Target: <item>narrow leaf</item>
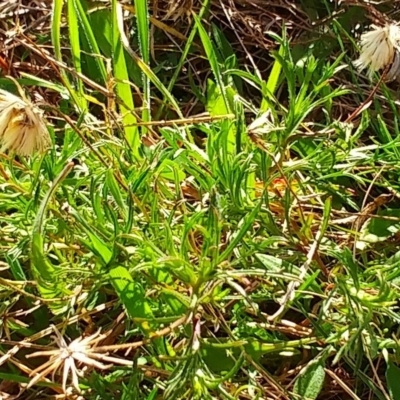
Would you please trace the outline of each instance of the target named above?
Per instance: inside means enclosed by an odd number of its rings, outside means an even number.
[[[389,392],[392,400],[400,400],[400,368],[395,365],[389,360],[387,367],[386,374],[386,379]]]
[[[128,270],[122,266],[117,266],[110,270],[109,275],[111,283],[131,319],[136,322],[143,332],[148,336],[153,331],[147,321],[153,318],[153,313],[146,299],[144,291],[140,283],[134,281]]]
[[[315,400],[318,396],[322,389],[324,383],[325,377],[324,362],[321,360],[313,360],[301,371],[296,380],[294,386],[294,393],[300,395],[302,400]]]

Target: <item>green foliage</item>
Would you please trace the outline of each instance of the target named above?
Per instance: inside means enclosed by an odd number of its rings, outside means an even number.
[[[323,387],[324,382],[325,378],[324,363],[319,360],[312,360],[303,371],[301,371],[296,379],[293,392],[297,395],[302,399],[307,400],[313,400],[317,399]]]
[[[205,1],[175,23],[186,24],[185,36],[150,12],[151,2],[135,0],[132,4],[54,0],[49,38],[54,58],[49,61],[60,73],[43,77],[21,72],[20,85],[39,87],[59,96],[60,104],[46,107],[54,146],[44,155],[21,160],[0,154],[0,378],[29,396],[62,395],[64,381],[73,393],[79,388],[86,399],[262,399],[266,398],[323,399],[334,381],[340,397],[399,399],[398,299],[400,295],[399,206],[398,106],[394,92],[382,84],[373,102],[364,107],[354,122],[346,119],[367,95],[346,56],[346,47],[355,43],[347,30],[349,9],[331,23],[303,33],[294,42],[289,24],[282,32],[268,32],[266,40],[274,44],[269,52],[243,52],[236,44],[237,32],[228,31],[207,13],[214,4]],[[333,17],[331,2],[301,1],[304,13],[313,19]],[[71,354],[82,373],[73,381]],[[10,79],[0,78],[0,86],[15,89]],[[302,45],[315,35],[320,39],[314,46]],[[45,351],[36,365],[31,353]],[[53,356],[63,346],[61,365]],[[54,331],[66,340],[53,343]],[[39,380],[40,365],[50,368]],[[75,340],[84,338],[84,349]],[[170,44],[182,40],[176,49]]]
[[[400,368],[395,365],[391,362],[389,361],[386,372],[386,379],[388,388],[391,398],[391,399],[396,400],[400,399]]]

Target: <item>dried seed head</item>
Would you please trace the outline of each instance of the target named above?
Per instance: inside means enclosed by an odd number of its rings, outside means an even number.
[[[395,54],[399,50],[400,40],[400,27],[395,24],[389,24],[383,27],[372,25],[372,30],[361,35],[361,40],[360,44],[361,48],[360,56],[354,63],[355,67],[360,71],[366,68],[369,68],[369,77],[372,78],[373,73],[387,67],[393,62]]]
[[[0,89],[0,143],[1,145],[0,152],[6,151],[23,156],[30,156],[37,152],[42,153],[50,146],[50,138],[43,116],[42,111],[26,99],[22,99],[4,90]]]

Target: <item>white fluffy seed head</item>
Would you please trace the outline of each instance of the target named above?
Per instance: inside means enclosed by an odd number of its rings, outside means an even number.
[[[385,68],[393,62],[394,56],[396,51],[400,51],[399,47],[400,43],[400,27],[395,24],[389,24],[383,27],[372,25],[372,30],[361,35],[360,48],[361,46],[360,56],[354,63],[355,67],[360,71],[367,68],[369,69],[369,77],[372,78],[373,73]]]
[[[44,152],[50,145],[50,137],[41,110],[28,101],[20,98],[4,90],[0,89],[0,152],[6,151],[23,156],[30,156],[37,152],[40,153]]]

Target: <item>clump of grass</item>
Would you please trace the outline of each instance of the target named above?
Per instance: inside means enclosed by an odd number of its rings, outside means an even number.
[[[398,275],[399,187],[396,171],[399,163],[397,139],[398,112],[394,92],[382,83],[371,89],[351,65],[356,44],[334,15],[324,30],[339,41],[338,57],[324,58],[329,39],[309,48],[295,42],[286,29],[267,34],[275,49],[268,54],[268,70],[255,57],[246,65],[225,30],[206,19],[211,6],[207,2],[187,23],[190,27],[181,56],[159,65],[152,57],[156,42],[147,2],[136,0],[133,8],[114,2],[96,10],[83,0],[71,0],[66,7],[56,0],[53,5],[50,36],[53,56],[43,52],[34,41],[30,51],[45,57],[56,73],[52,80],[28,75],[19,83],[36,86],[59,101],[59,108],[47,101],[49,128],[54,145],[43,157],[17,158],[2,155],[0,166],[0,289],[2,293],[0,351],[0,395],[53,396],[94,399],[134,398],[139,399],[267,399],[397,398]],[[163,21],[166,34],[177,35],[176,30]]]

